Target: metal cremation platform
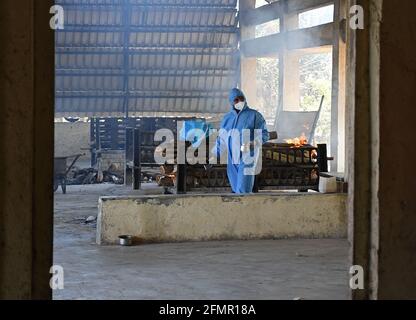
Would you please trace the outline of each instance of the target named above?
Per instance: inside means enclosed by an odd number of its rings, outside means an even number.
[[[256,177],[254,191],[265,190],[297,190],[303,192],[310,190],[318,190],[319,186],[319,176],[320,172],[328,172],[328,167],[327,144],[322,144],[315,147],[310,145],[300,146],[299,147],[287,144],[268,143],[263,146],[262,165],[261,173]],[[216,165],[210,166],[185,164],[187,165],[178,165],[176,180],[176,189],[178,193],[183,193],[197,191],[221,191],[230,189],[230,185],[227,177],[227,170],[226,165]]]

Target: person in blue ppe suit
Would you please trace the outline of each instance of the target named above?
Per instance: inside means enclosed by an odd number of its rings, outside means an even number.
[[[221,157],[224,152],[228,152],[227,165],[227,175],[232,188],[233,193],[242,194],[252,193],[255,180],[255,174],[247,172],[257,164],[253,162],[250,163],[243,160],[244,154],[248,152],[245,148],[247,140],[242,137],[249,132],[250,138],[250,155],[253,156],[253,146],[257,145],[257,150],[263,144],[269,141],[269,134],[264,117],[257,111],[249,107],[244,94],[241,90],[235,88],[230,91],[229,98],[231,109],[224,117],[222,121],[220,133],[217,140],[215,149],[217,158]],[[230,132],[239,132],[239,137],[233,136]]]

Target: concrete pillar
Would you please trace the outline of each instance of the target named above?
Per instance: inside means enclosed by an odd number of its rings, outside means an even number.
[[[380,79],[378,95],[379,99],[380,122],[379,127],[379,149],[374,156],[378,155],[379,173],[374,182],[378,184],[378,196],[374,194],[373,201],[378,201],[378,205],[373,210],[379,213],[375,220],[379,226],[373,232],[372,241],[378,243],[378,247],[374,247],[374,254],[378,260],[371,267],[377,270],[377,291],[373,290],[373,296],[382,299],[416,299],[416,261],[415,257],[416,247],[416,179],[415,169],[416,149],[411,137],[415,137],[416,110],[415,106],[416,96],[416,58],[415,44],[416,34],[415,22],[416,2],[411,0],[403,0],[398,3],[383,1],[383,15],[381,20],[381,10],[374,15],[374,21],[381,21],[379,49],[380,53]],[[377,39],[378,34],[372,34],[372,39]]]
[[[346,164],[345,159],[347,150],[346,149],[346,117],[347,112],[346,107],[346,73],[347,75],[346,66],[346,44],[340,39],[339,50],[339,67],[338,90],[338,134],[337,144],[338,152],[338,168],[333,168],[339,172],[345,172],[346,168]]]
[[[414,26],[414,12],[416,12],[416,3],[411,0],[402,0],[399,5],[389,1],[368,0],[360,0],[356,3],[364,7],[365,13],[365,29],[354,32],[349,30],[349,35],[352,45],[348,53],[349,70],[355,71],[348,76],[348,104],[352,109],[349,126],[349,185],[349,227],[352,244],[351,256],[353,265],[361,265],[365,272],[365,289],[352,291],[352,299],[416,299],[416,261],[415,256],[416,234],[416,208],[414,162],[416,151],[410,137],[414,136],[414,122],[416,118],[414,103],[416,99],[415,52],[408,46],[414,43],[416,32]]]
[[[283,111],[300,111],[300,55],[295,51],[286,51],[283,55],[284,63],[283,65],[284,69],[282,70],[283,76]]]
[[[371,224],[372,196],[372,158],[371,145],[378,139],[371,135],[371,122],[378,123],[378,113],[371,114],[370,95],[369,89],[375,77],[371,74],[368,67],[370,63],[377,64],[378,60],[370,61],[370,47],[374,48],[374,42],[370,42],[370,32],[378,29],[378,25],[370,20],[370,5],[368,0],[361,0],[356,3],[363,6],[365,15],[365,29],[355,31],[349,28],[347,29],[349,42],[348,61],[347,69],[351,71],[348,75],[348,88],[347,103],[351,109],[348,127],[349,137],[348,177],[349,185],[349,239],[351,243],[351,264],[363,267],[364,271],[364,290],[351,290],[351,298],[356,299],[368,299],[370,295],[370,255],[372,222]],[[354,0],[350,0],[350,7]]]
[[[344,172],[345,168],[345,105],[346,57],[346,45],[342,37],[341,21],[346,18],[347,12],[346,0],[336,0],[334,4],[334,17],[335,25],[333,35],[334,38],[332,52],[333,60],[331,106],[331,156],[335,157],[331,164],[331,172]]]
[[[257,106],[257,85],[256,81],[257,73],[257,58],[241,58],[241,88],[245,95],[249,105],[254,107]]]
[[[241,58],[241,88],[245,94],[249,105],[253,106],[257,106],[257,85],[256,81],[257,75],[257,58],[245,58],[243,55]],[[241,40],[251,39],[255,38],[255,34],[256,26],[241,26]],[[240,0],[240,10],[246,10],[255,8],[256,0]]]
[[[49,11],[54,1],[50,0],[38,1],[30,0],[23,3],[10,0],[1,0],[0,5],[0,102],[2,114],[0,118],[0,166],[1,170],[0,187],[0,299],[47,299],[51,297],[51,291],[49,287],[49,270],[52,265],[53,208],[52,180],[53,172],[53,163],[54,79],[54,37],[49,25],[50,16]]]
[[[281,61],[280,68],[281,68],[280,72],[282,75],[282,95],[283,111],[300,111],[300,60],[301,54],[296,51],[289,51],[284,49],[280,57]],[[287,14],[280,20],[281,26],[281,32],[289,31],[298,29],[299,21],[298,14]]]

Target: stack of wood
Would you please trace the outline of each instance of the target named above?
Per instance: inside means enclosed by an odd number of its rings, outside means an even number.
[[[159,186],[166,187],[172,187],[175,185],[176,177],[176,166],[172,165],[164,165],[160,167],[160,175],[157,176],[156,181],[157,182]]]

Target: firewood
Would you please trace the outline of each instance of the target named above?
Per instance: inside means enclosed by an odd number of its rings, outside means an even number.
[[[172,177],[168,176],[157,176],[156,178],[156,182],[157,182],[159,186],[168,187],[173,187],[174,185],[174,179]]]
[[[172,174],[174,171],[174,166],[172,165],[164,165],[160,167],[161,174],[166,175]]]

